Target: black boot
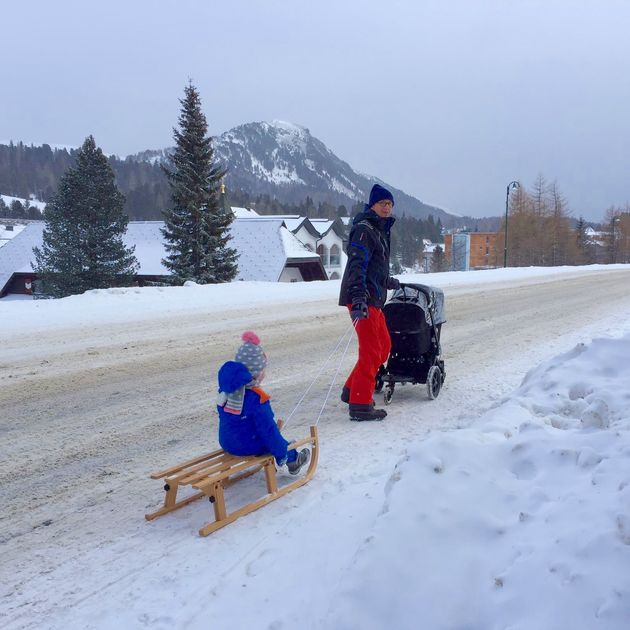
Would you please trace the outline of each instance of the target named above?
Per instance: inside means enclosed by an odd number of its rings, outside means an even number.
[[[349,404],[349,412],[350,420],[355,421],[378,421],[382,420],[387,416],[387,412],[383,409],[376,409],[372,404]]]
[[[350,391],[348,387],[344,386],[341,393],[340,397],[341,401],[347,404],[349,404],[350,400]],[[374,401],[369,404],[372,408],[376,405]]]

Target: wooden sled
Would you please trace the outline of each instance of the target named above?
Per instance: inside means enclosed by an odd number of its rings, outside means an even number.
[[[318,435],[316,426],[310,426],[310,436],[291,443],[291,448],[298,449],[307,444],[311,444],[311,453],[309,465],[305,475],[286,485],[279,487],[277,483],[275,459],[270,455],[240,457],[229,454],[220,449],[150,475],[151,479],[164,479],[164,489],[166,493],[163,508],[145,515],[146,520],[151,520],[182,507],[206,495],[213,505],[215,520],[203,526],[199,531],[200,536],[205,536],[305,484],[313,477],[318,461]],[[228,514],[225,503],[224,492],[226,488],[242,479],[251,476],[264,470],[267,489],[266,495]],[[191,485],[198,492],[177,502],[177,494],[179,486]]]

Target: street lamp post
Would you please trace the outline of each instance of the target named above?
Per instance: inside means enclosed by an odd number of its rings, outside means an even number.
[[[617,262],[617,242],[616,223],[621,220],[619,216],[613,216],[611,220],[611,263],[614,264]]]
[[[503,265],[505,269],[507,266],[507,254],[508,232],[508,218],[509,196],[510,189],[520,188],[520,185],[518,181],[513,181],[507,186],[506,193],[505,222],[504,245],[504,256]]]

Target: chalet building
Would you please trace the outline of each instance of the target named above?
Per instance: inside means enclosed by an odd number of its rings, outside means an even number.
[[[250,216],[246,218],[236,218],[230,226],[232,238],[229,245],[239,252],[237,280],[253,280],[273,282],[288,282],[326,280],[327,276],[319,256],[311,250],[293,234],[283,219],[275,216]]]
[[[230,245],[239,252],[237,280],[280,282],[323,280],[328,278],[320,256],[302,243],[287,227],[283,220],[273,217],[241,218],[237,217],[230,227],[231,238]],[[9,230],[16,233],[0,247],[0,298],[9,293],[28,294],[33,293],[33,284],[37,277],[33,270],[35,260],[32,248],[43,244],[44,221],[33,221],[20,230]],[[135,279],[140,286],[149,282],[164,282],[171,275],[161,262],[166,255],[161,229],[164,224],[160,221],[130,221],[123,239],[126,246],[135,246],[135,254],[140,266]]]
[[[252,209],[231,206],[225,186],[221,186],[221,204],[226,212],[231,211],[237,219],[259,220],[261,221],[280,220],[284,222],[284,226],[290,231],[307,250],[319,256],[327,279],[333,280],[341,278],[347,261],[344,244],[346,236],[346,226],[341,219],[308,218],[297,215],[261,215]]]
[[[316,252],[320,257],[328,279],[334,280],[342,277],[347,259],[344,249],[345,227],[339,219],[331,220],[320,218],[308,218],[295,215],[272,215],[276,218],[282,218],[290,231],[311,251]]]
[[[32,220],[26,220],[1,218],[0,221],[0,247],[7,243],[24,229],[28,223],[32,222]]]
[[[320,238],[317,244],[317,252],[321,258],[329,279],[341,279],[347,260],[347,256],[344,250],[345,229],[343,223],[338,219],[333,220],[319,219],[309,219],[315,228],[320,233]]]
[[[444,246],[446,258],[451,261],[451,270],[462,271],[493,268],[497,267],[499,258],[496,250],[497,234],[493,232],[460,232],[458,233],[448,233],[444,235]]]

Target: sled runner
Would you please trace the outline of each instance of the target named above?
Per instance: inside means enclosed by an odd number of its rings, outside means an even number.
[[[184,506],[204,496],[208,497],[213,506],[215,520],[203,526],[199,531],[200,536],[205,536],[305,484],[313,477],[318,462],[318,435],[316,426],[310,426],[310,436],[291,443],[291,448],[298,449],[302,446],[311,444],[311,453],[310,462],[305,475],[292,482],[282,486],[278,485],[275,460],[272,455],[250,456],[234,456],[220,449],[150,475],[151,479],[163,479],[166,493],[163,508],[145,515],[146,520],[151,520]],[[243,479],[262,471],[265,475],[267,494],[254,501],[228,513],[225,502],[225,489]],[[177,494],[180,487],[188,485],[199,492],[177,501]]]

